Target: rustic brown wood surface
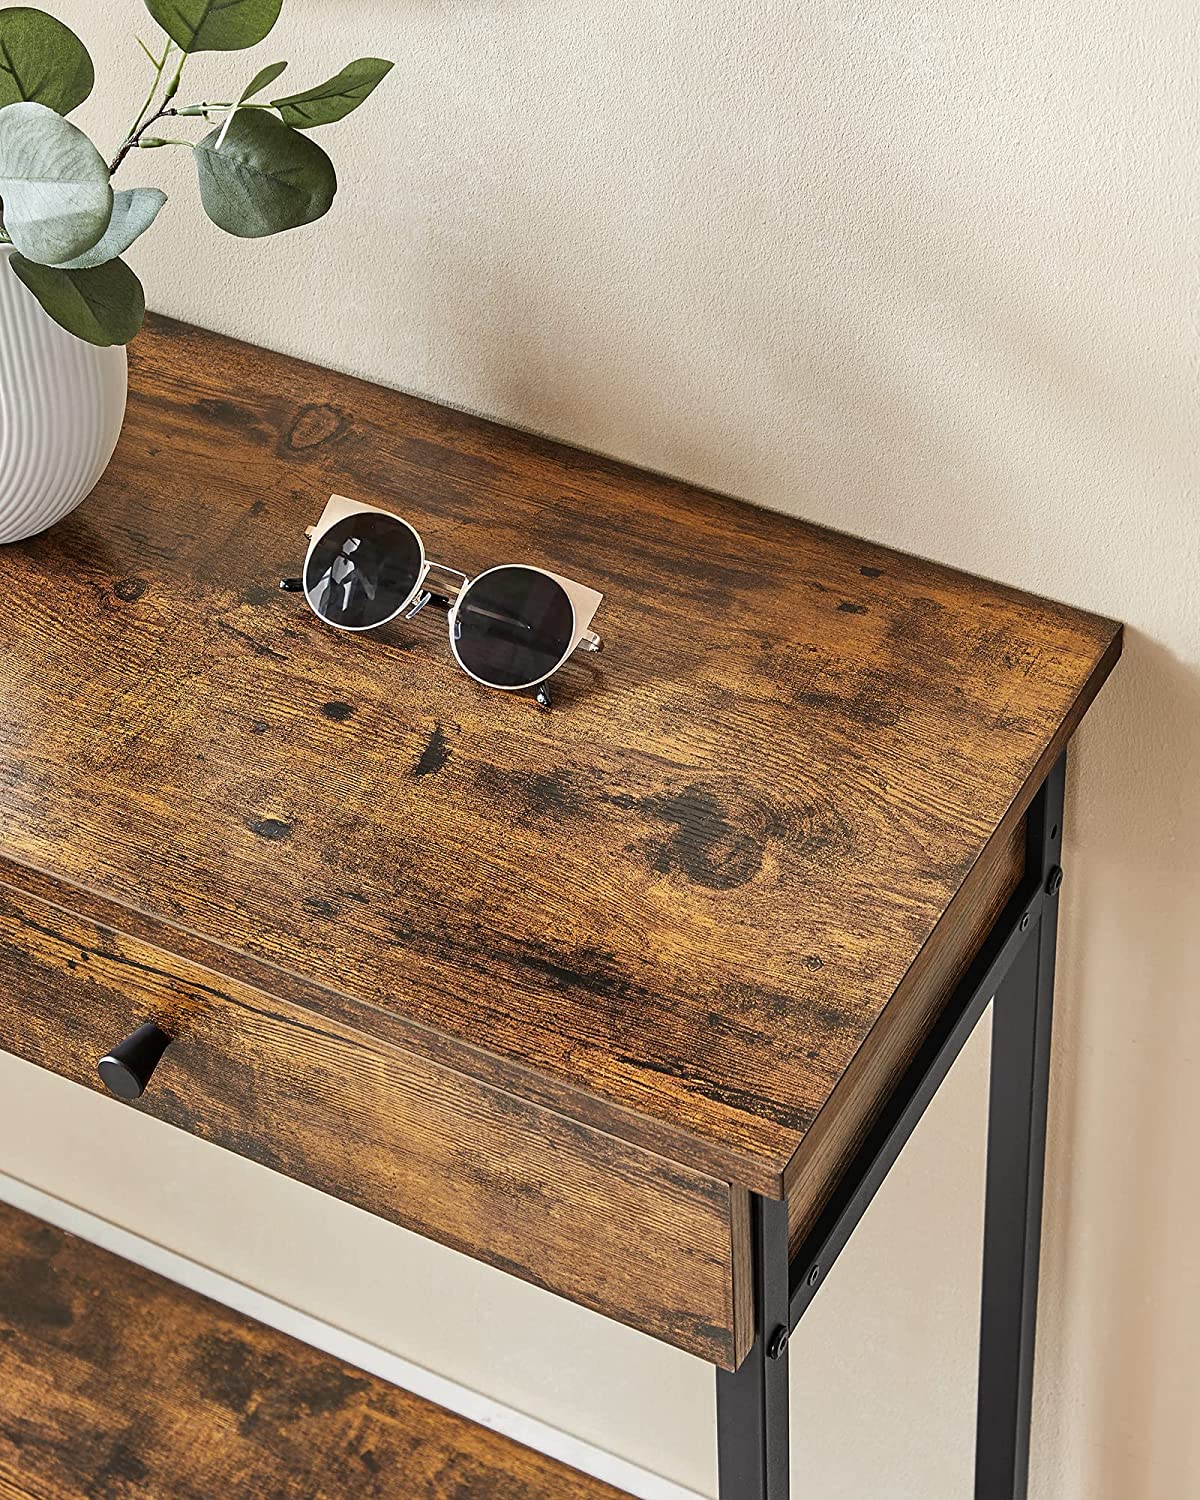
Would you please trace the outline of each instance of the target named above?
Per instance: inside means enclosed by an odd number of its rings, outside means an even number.
[[[129,418],[112,468],[88,503],[44,537],[0,551],[0,846],[12,868],[37,867],[136,913],[122,921],[169,924],[218,971],[260,964],[314,1008],[515,1091],[691,1167],[778,1196],[803,1175],[805,1138],[871,1039],[919,1032],[927,1007],[906,997],[906,976],[964,930],[946,914],[985,850],[1001,848],[1120,652],[1120,627],[1078,611],[161,319],[132,348]],[[457,669],[434,611],[367,635],[333,632],[275,583],[300,567],[305,529],[333,490],[399,510],[419,528],[431,556],[472,573],[500,561],[529,560],[601,588],[604,655],[567,664],[548,715],[522,697],[482,689]]]
[[[174,1040],[135,1108],[652,1334],[725,1368],[734,1368],[753,1340],[749,1277],[734,1278],[734,1258],[750,1236],[745,1192],[365,1035],[0,883],[0,1035],[7,1050],[102,1093],[96,1062],[114,1043],[152,1015]]]
[[[0,1203],[0,1495],[28,1500],[146,1500],[296,1500],[620,1500],[617,1491],[65,1233]]]
[[[1019,886],[1025,863],[1025,819],[991,840],[954,898],[938,929],[939,941],[926,944],[905,977],[892,1003],[855,1057],[835,1094],[806,1136],[787,1190],[790,1253],[794,1256],[838,1182],[867,1129],[975,955],[985,937]]]

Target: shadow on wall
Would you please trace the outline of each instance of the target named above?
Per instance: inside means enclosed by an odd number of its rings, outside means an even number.
[[[1194,456],[1180,435],[1190,426],[1193,399],[1170,364],[1190,315],[1181,264],[1177,307],[1154,301],[1110,274],[1090,286],[1075,274],[1079,246],[1046,224],[1035,244],[1011,244],[997,203],[994,222],[979,226],[980,204],[943,186],[931,213],[915,213],[881,165],[850,213],[815,227],[783,202],[748,216],[743,238],[721,225],[725,256],[680,266],[681,246],[711,235],[702,182],[683,210],[698,216],[658,240],[613,228],[611,212],[558,218],[558,203],[525,187],[526,221],[554,228],[544,276],[508,250],[489,255],[461,242],[429,266],[431,298],[447,318],[430,353],[428,388],[474,410],[760,503],[1060,597],[1072,567],[1047,577],[1047,551],[1092,544],[1072,602],[1104,610],[1127,558],[1111,550],[1080,503],[1080,472],[1102,485],[1086,497],[1186,489],[1194,480]],[[778,217],[767,236],[782,266],[803,264],[805,273],[766,286],[736,271],[761,256],[762,212]],[[970,522],[966,554],[946,538],[946,516]],[[506,181],[506,204],[521,193]]]
[[[1124,658],[1079,735],[1069,778],[1068,837],[1074,845],[1061,938],[1038,1373],[1040,1406],[1065,1414],[1081,1404],[1089,1416],[1083,1433],[1070,1434],[1054,1419],[1037,1427],[1038,1495],[1065,1493],[1058,1479],[1065,1441],[1081,1444],[1071,1466],[1092,1500],[1148,1500],[1193,1493],[1200,1470],[1200,1431],[1194,1415],[1200,1380],[1200,1209],[1196,1191],[1195,1155],[1200,1137],[1200,861],[1200,668],[1187,666],[1140,632],[1127,632]]]

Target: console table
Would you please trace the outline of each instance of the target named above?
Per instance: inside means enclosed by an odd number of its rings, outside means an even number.
[[[788,1339],[974,1023],[995,995],[975,1500],[1016,1500],[1025,1493],[1066,744],[1121,651],[1114,622],[173,322],[156,318],[132,348],[129,415],[113,466],[86,505],[48,534],[0,553],[0,1042],[13,1053],[98,1091],[97,1061],[150,1021],[170,1043],[133,1107],[687,1350],[717,1367],[720,1500],[782,1500],[788,1493]],[[280,589],[331,491],[396,510],[418,526],[431,556],[472,574],[498,562],[529,561],[602,589],[603,655],[572,659],[555,680],[554,709],[478,686],[456,667],[434,610],[367,635],[334,632]]]

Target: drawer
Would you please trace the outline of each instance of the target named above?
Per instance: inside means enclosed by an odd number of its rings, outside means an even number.
[[[13,887],[0,883],[0,1045],[16,1055],[103,1094],[96,1061],[139,1024],[155,1019],[173,1039],[144,1096],[130,1106],[729,1369],[735,1367],[752,1342],[748,1202],[744,1191],[676,1164],[531,1102],[431,1061]]]

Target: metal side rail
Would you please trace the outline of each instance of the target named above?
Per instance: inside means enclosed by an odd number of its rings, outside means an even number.
[[[1026,1493],[1055,945],[1066,756],[1051,769],[1027,813],[1026,873],[848,1167],[796,1256],[788,1260],[787,1203],[753,1198],[756,1343],[736,1373],[717,1372],[720,1500],[789,1500],[787,1347],[791,1336],[990,1002],[995,1001],[990,1092],[975,1500],[1024,1500]]]

